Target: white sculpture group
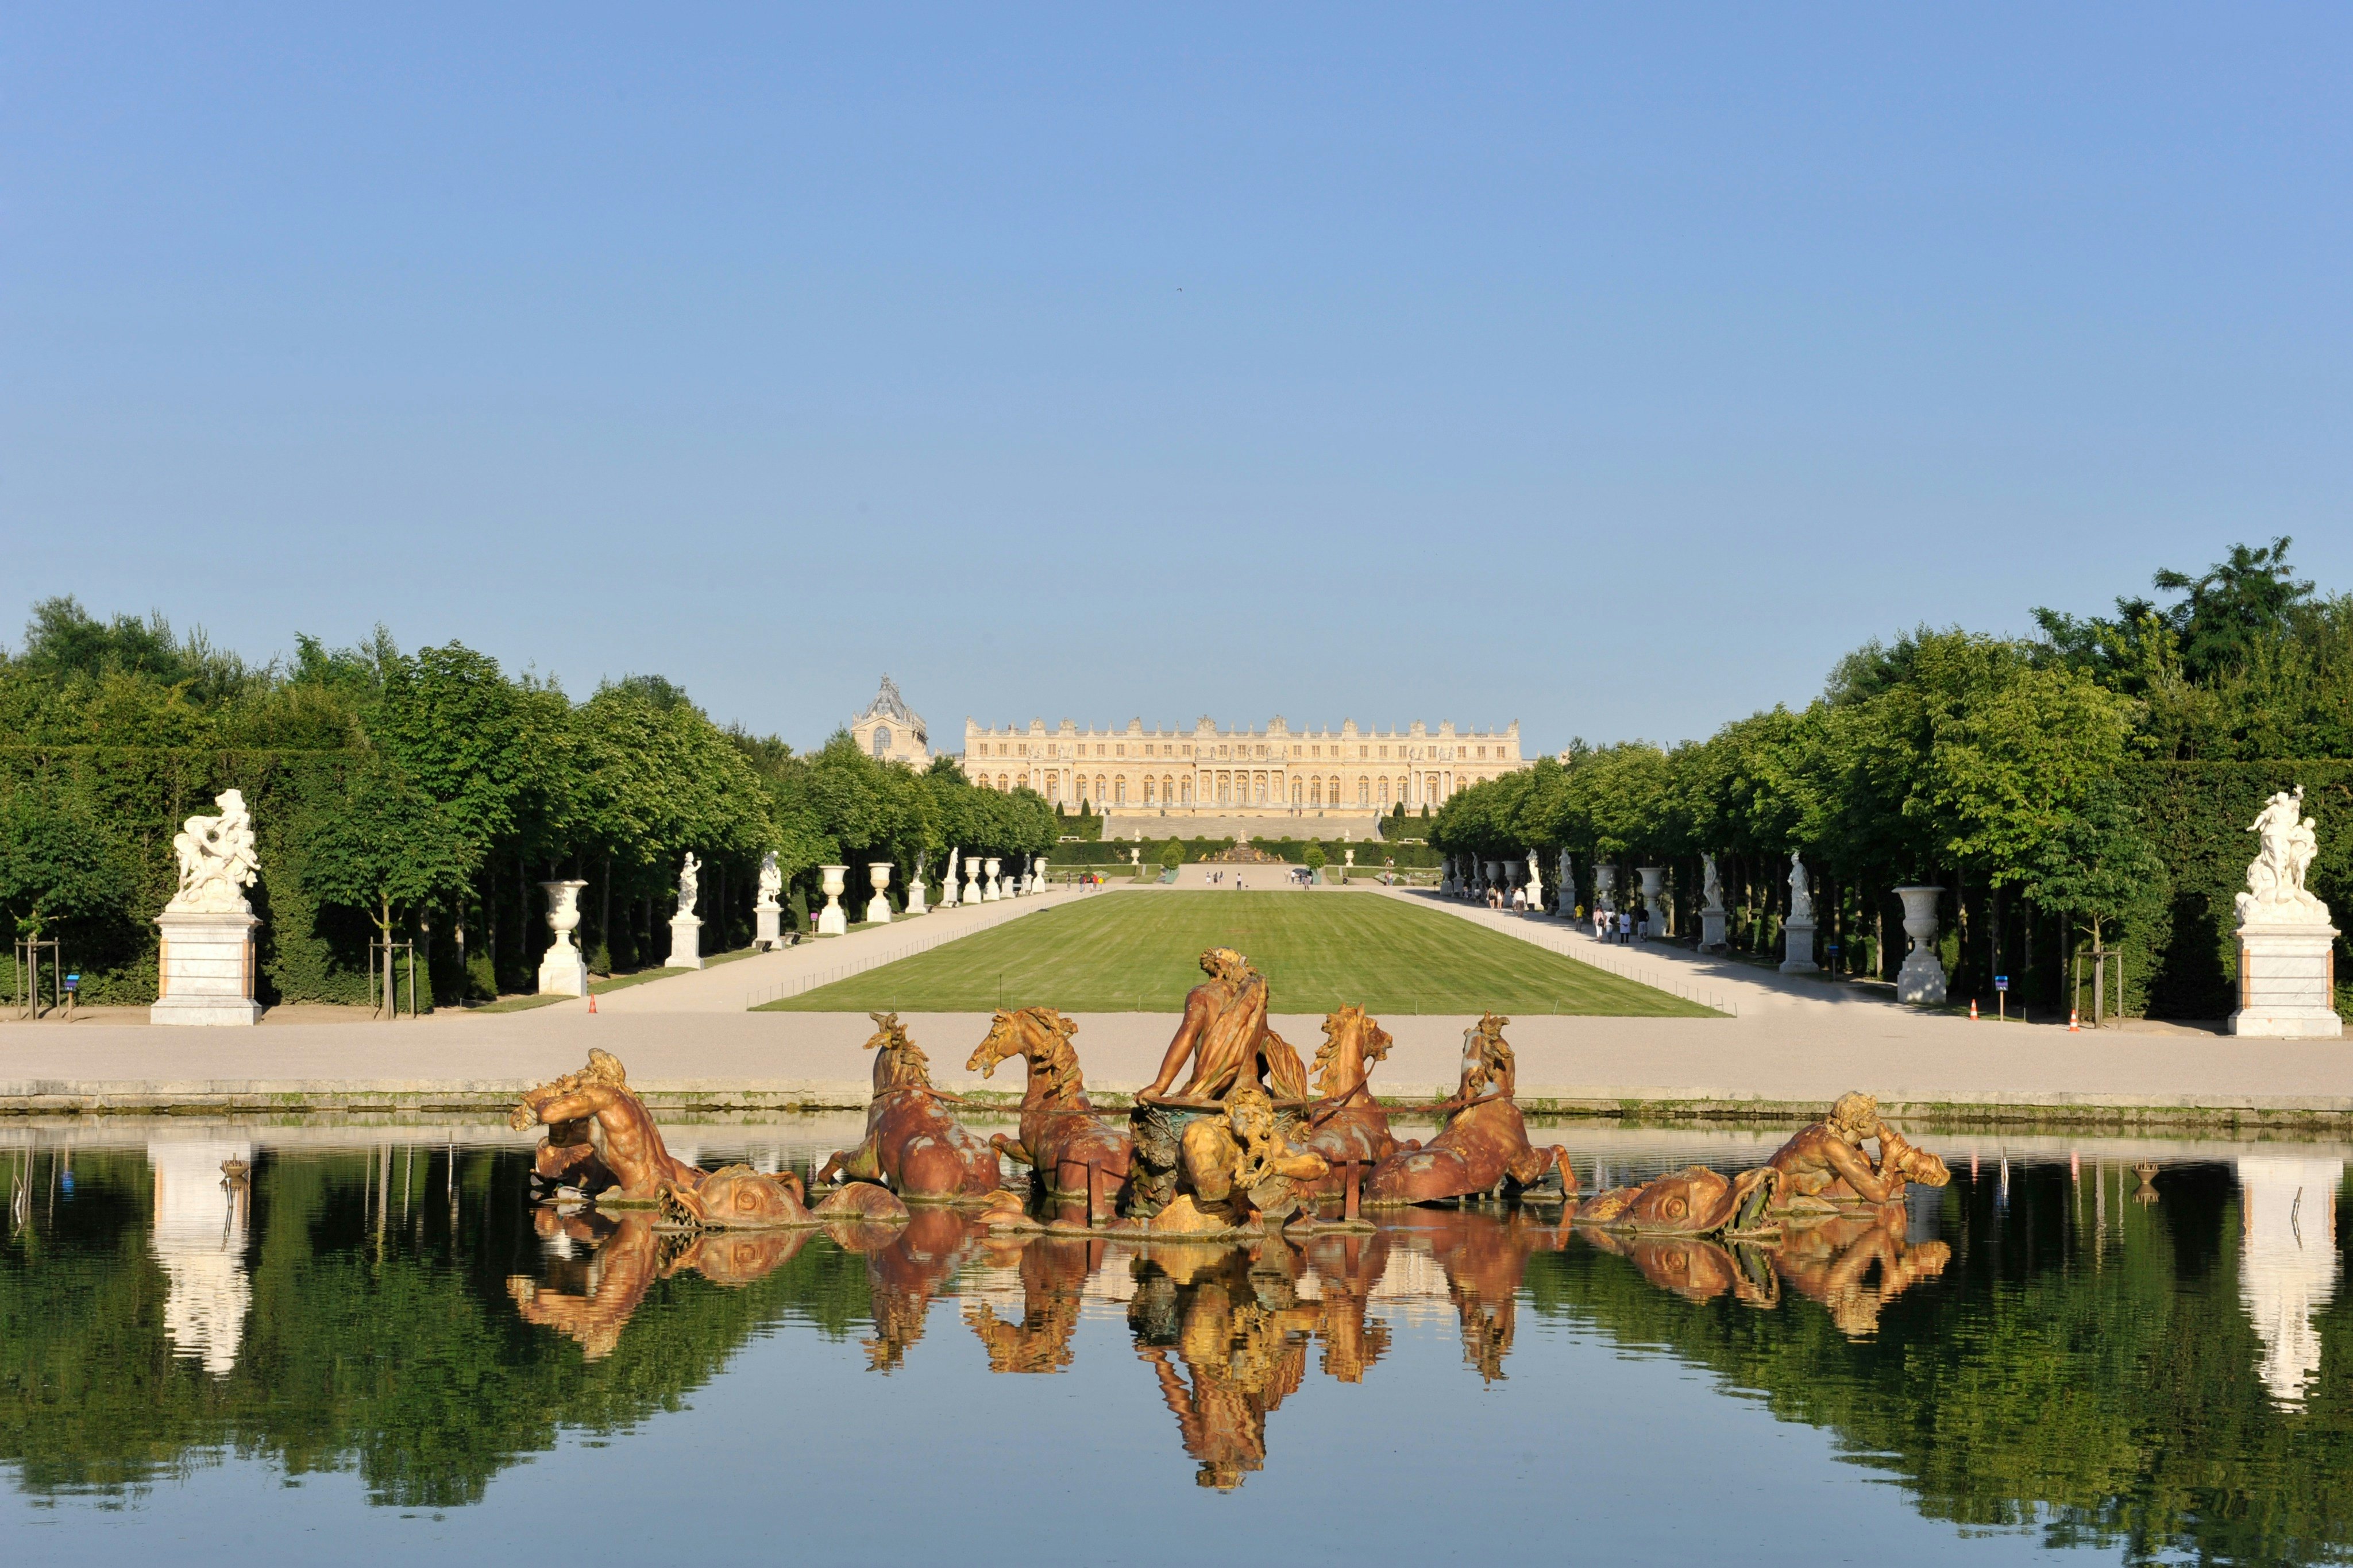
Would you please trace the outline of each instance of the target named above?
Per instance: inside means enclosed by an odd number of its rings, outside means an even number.
[[[178,888],[156,922],[161,929],[158,998],[151,1009],[151,1022],[161,1025],[252,1025],[261,1013],[255,996],[253,932],[259,924],[244,892],[257,882],[259,867],[252,819],[239,789],[228,789],[216,796],[217,816],[190,816],[172,843],[179,862]]]
[[[2300,784],[2292,792],[2274,793],[2246,830],[2258,836],[2258,849],[2246,875],[2247,891],[2236,895],[2239,1005],[2229,1021],[2233,1035],[2274,1037],[2337,1037],[2343,1026],[2334,1007],[2333,943],[2337,934],[2326,904],[2306,888],[2306,879],[2317,853],[2316,824],[2303,814],[2304,792]]]

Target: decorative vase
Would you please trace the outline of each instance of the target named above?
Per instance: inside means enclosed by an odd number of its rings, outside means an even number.
[[[839,900],[845,889],[848,867],[844,865],[820,866],[821,886],[827,901],[819,914],[817,930],[819,935],[840,935],[846,932],[848,921]]]

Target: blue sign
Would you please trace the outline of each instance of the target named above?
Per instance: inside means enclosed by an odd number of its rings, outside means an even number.
[[[78,973],[67,974],[64,981],[65,988],[69,993],[78,992],[79,984],[80,977]]]
[[[1995,986],[1998,992],[2006,992],[2010,987],[2010,978],[2006,975],[1996,975],[1995,980]]]

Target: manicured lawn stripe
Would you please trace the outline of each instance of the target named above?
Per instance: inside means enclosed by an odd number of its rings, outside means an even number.
[[[1229,945],[1247,954],[1270,978],[1276,1012],[1319,1014],[1348,1002],[1381,1014],[1520,1013],[1648,1016],[1711,1016],[1694,1004],[1437,911],[1369,894],[1185,891],[1104,895],[1029,916],[765,1006],[761,1010],[956,1012],[1043,1005],[1075,1012],[1173,1012],[1201,976],[1196,962],[1206,948]]]

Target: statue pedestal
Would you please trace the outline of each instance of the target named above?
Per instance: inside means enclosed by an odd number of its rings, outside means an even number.
[[[564,934],[545,952],[539,966],[537,990],[540,994],[557,994],[579,997],[588,995],[588,978],[583,956],[567,934]]]
[[[772,901],[754,905],[755,924],[754,949],[762,952],[784,945],[780,925],[782,910],[780,906]]]
[[[166,911],[156,918],[163,935],[159,963],[159,998],[150,1010],[151,1024],[189,1026],[250,1026],[257,1023],[261,1010],[254,999],[254,932],[260,921],[250,913],[238,911]]]
[[[667,967],[700,970],[705,966],[700,952],[700,932],[702,922],[697,916],[676,916],[669,922],[672,934],[671,951],[667,961]]]
[[[1702,928],[1700,951],[1715,952],[1725,951],[1727,947],[1725,926],[1727,912],[1724,908],[1704,908],[1701,911]]]
[[[901,914],[908,917],[923,915],[928,912],[925,884],[921,875],[910,879],[905,905]]]
[[[2238,931],[2239,1009],[2229,1017],[2230,1032],[2235,1036],[2290,1038],[2334,1038],[2343,1035],[2343,1023],[2334,1009],[2333,942],[2338,932],[2325,921],[2312,924],[2242,926]]]
[[[1786,955],[1778,970],[1785,973],[1818,973],[1820,967],[1815,959],[1816,922],[1810,920],[1793,921],[1785,924]]]

